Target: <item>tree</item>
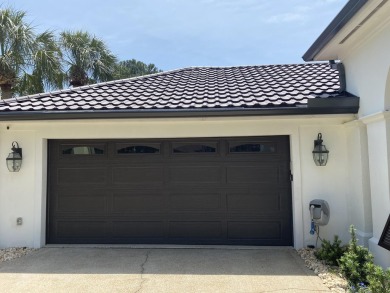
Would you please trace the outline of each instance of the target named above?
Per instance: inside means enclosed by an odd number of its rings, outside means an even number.
[[[132,60],[127,60],[118,62],[116,66],[114,77],[114,79],[121,79],[150,74],[161,72],[163,71],[159,69],[153,64],[146,64],[140,61],[134,60],[136,59],[130,59]]]
[[[24,94],[27,93],[34,93],[42,91],[44,87],[50,88],[52,87],[56,88],[60,87],[62,83],[61,60],[61,52],[55,40],[54,34],[50,31],[46,31],[40,34],[35,33],[32,26],[25,21],[26,12],[8,9],[0,9],[0,80],[1,98],[6,99],[11,98],[14,93]]]
[[[112,79],[116,62],[116,57],[112,54],[103,41],[94,36],[90,35],[88,32],[80,31],[71,32],[67,31],[60,34],[60,44],[63,50],[64,62],[67,69],[66,74],[70,86],[81,86],[92,83],[110,80]]]
[[[133,59],[117,63],[117,59],[111,52],[103,41],[85,31],[66,31],[61,33],[59,39],[52,32],[47,30],[39,34],[35,33],[33,26],[25,20],[26,12],[9,8],[0,10],[0,81],[1,99],[11,98],[14,94],[23,95],[33,94],[59,88],[70,85],[74,87],[104,81],[161,72],[154,64],[147,64]]]

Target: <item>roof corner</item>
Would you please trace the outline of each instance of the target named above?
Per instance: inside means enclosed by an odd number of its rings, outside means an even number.
[[[305,53],[302,58],[305,62],[316,61],[316,57],[320,52],[341,30],[356,14],[369,0],[349,0],[347,3],[332,21],[315,41]]]

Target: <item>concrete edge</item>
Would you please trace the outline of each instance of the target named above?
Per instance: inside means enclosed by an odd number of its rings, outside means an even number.
[[[291,246],[238,246],[216,245],[156,245],[152,244],[148,245],[144,244],[91,244],[48,244],[42,247],[45,248],[90,248],[113,249],[208,249],[231,250],[292,250],[296,250]]]

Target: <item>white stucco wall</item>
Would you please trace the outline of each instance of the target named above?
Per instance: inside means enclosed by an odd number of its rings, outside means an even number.
[[[344,63],[346,71],[347,91],[361,97],[359,116],[362,117],[385,110],[389,110],[390,101],[385,99],[386,84],[388,80],[390,65],[390,35],[390,23],[378,31],[372,34],[367,39],[351,48],[347,55],[343,56],[341,60]]]
[[[367,150],[358,155],[355,159],[362,162],[367,158],[368,162],[360,167],[363,172],[369,171],[365,178],[369,178],[369,182],[360,188],[363,193],[356,192],[356,196],[363,197],[365,216],[357,214],[352,216],[359,222],[359,216],[366,222],[362,225],[370,225],[365,219],[368,214],[367,208],[371,207],[372,221],[372,236],[369,240],[368,246],[374,254],[376,262],[385,267],[390,266],[390,252],[377,245],[387,219],[390,213],[390,148],[389,113],[390,105],[390,23],[388,14],[380,14],[375,20],[378,24],[374,27],[365,24],[358,32],[362,35],[358,40],[347,42],[340,57],[346,68],[347,91],[360,97],[359,120],[366,125],[361,132],[362,137],[366,136]],[[351,167],[350,176],[356,177],[356,171]],[[349,142],[354,141],[354,137],[350,137]],[[369,192],[370,196],[365,196]]]
[[[310,222],[308,206],[311,199],[320,198],[328,200],[331,211],[330,223],[321,229],[321,238],[332,239],[334,234],[338,234],[345,242],[349,240],[348,229],[352,217],[349,213],[348,197],[352,191],[349,183],[348,162],[347,122],[355,119],[353,115],[328,115],[330,116],[260,117],[162,119],[104,120],[54,121],[4,122],[0,123],[0,159],[4,162],[0,172],[0,247],[21,246],[42,247],[45,243],[46,203],[47,139],[102,138],[158,138],[203,137],[257,136],[272,135],[290,135],[292,168],[294,179],[292,183],[294,234],[294,246],[298,248],[315,243],[315,238],[309,234]],[[331,152],[327,167],[316,167],[312,158],[313,143],[319,131],[323,134],[324,143]],[[20,173],[9,173],[5,165],[5,160],[10,150],[12,141],[17,141],[23,149],[23,165]],[[16,217],[23,217],[24,222],[22,226],[16,226]]]
[[[0,242],[6,241],[8,246],[26,246],[30,247],[34,246],[34,218],[35,220],[34,210],[36,209],[34,200],[36,183],[34,176],[36,164],[35,157],[35,133],[32,131],[19,131],[13,133],[11,138],[8,133],[1,132],[1,140],[2,144],[1,148],[3,151],[0,155],[0,160],[4,162],[0,177],[1,192],[0,201],[1,218],[0,229]],[[10,151],[12,141],[17,141],[22,145],[26,145],[31,147],[32,154],[28,149],[28,153],[24,154],[23,166],[23,170],[20,174],[8,172],[5,161]],[[24,222],[22,226],[16,226],[16,217],[23,217]],[[7,146],[4,144],[7,140]],[[9,235],[12,230],[12,236]]]
[[[300,127],[301,139],[301,161],[302,183],[302,191],[304,219],[310,219],[310,214],[308,209],[310,200],[315,198],[324,199],[328,202],[331,208],[331,219],[328,225],[320,227],[320,235],[326,239],[333,240],[333,235],[337,234],[345,241],[349,240],[348,231],[351,222],[349,222],[347,194],[349,193],[348,176],[347,144],[344,126],[331,125],[319,127],[315,125],[305,125]],[[319,131],[322,133],[325,145],[330,150],[330,159],[328,163],[325,167],[318,167],[314,164],[311,156],[309,157],[313,148],[313,141]],[[304,221],[305,242],[305,246],[313,242],[313,237],[308,237],[307,233],[310,229],[310,221]]]

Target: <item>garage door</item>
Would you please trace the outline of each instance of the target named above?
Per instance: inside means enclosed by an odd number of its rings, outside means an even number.
[[[47,243],[110,243],[216,244],[255,245],[292,245],[292,214],[289,145],[288,135],[267,137],[141,140],[49,140],[49,171],[47,233]]]

